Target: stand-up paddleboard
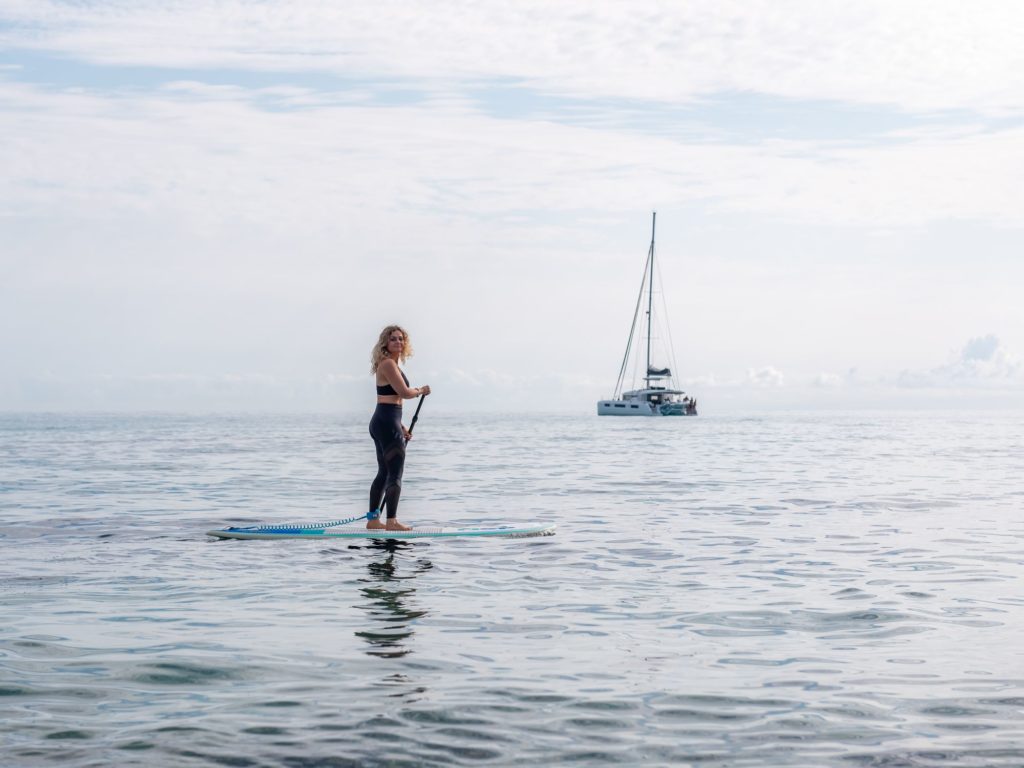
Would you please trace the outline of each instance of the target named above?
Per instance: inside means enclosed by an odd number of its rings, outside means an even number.
[[[311,523],[288,523],[273,525],[260,525],[236,527],[207,531],[207,535],[220,539],[351,539],[368,539],[391,540],[430,538],[477,537],[518,538],[553,535],[556,526],[552,524],[531,524],[523,526],[503,526],[491,528],[450,528],[426,527],[405,531],[392,531],[377,529],[343,529],[345,525],[367,519],[377,519],[381,513],[379,509],[367,514],[340,520]],[[425,396],[421,395],[408,431],[410,435],[415,427]]]
[[[258,526],[248,527],[236,527],[208,531],[207,535],[221,539],[378,539],[387,540],[431,538],[478,537],[493,537],[518,538],[554,535],[556,524],[532,524],[521,526],[503,526],[491,528],[457,528],[429,527],[415,528],[410,531],[396,531],[361,529],[345,530],[341,528],[319,528]]]

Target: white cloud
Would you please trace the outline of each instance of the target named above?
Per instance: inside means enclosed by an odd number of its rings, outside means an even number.
[[[959,351],[951,355],[950,362],[925,371],[903,371],[898,378],[899,386],[920,388],[943,387],[974,387],[979,388],[1024,387],[1024,367],[1019,359],[1003,347],[996,335],[990,334],[972,338]]]
[[[856,368],[849,368],[846,372],[840,373],[825,371],[821,372],[814,376],[811,382],[812,387],[823,389],[840,389],[846,387],[854,387],[861,386],[865,383],[859,376]]]
[[[216,228],[235,216],[281,233],[366,222],[378,227],[385,216],[502,216],[523,210],[624,210],[640,198],[677,206],[700,201],[722,211],[785,217],[792,221],[877,226],[903,226],[953,218],[987,220],[1012,225],[1022,222],[1016,192],[1024,170],[1024,128],[966,137],[925,138],[908,145],[849,148],[818,142],[776,142],[753,146],[711,145],[550,123],[499,120],[462,109],[329,105],[284,112],[263,110],[257,103],[266,91],[178,84],[173,91],[131,97],[49,92],[0,80],[0,99],[6,102],[0,204],[6,215],[66,212],[106,218],[120,211],[176,213],[187,217],[196,229]]]
[[[745,384],[760,388],[775,388],[782,387],[785,382],[785,378],[781,371],[771,366],[748,369]]]
[[[1005,359],[1005,353],[1000,347],[999,339],[993,334],[982,337],[976,337],[969,340],[960,353],[960,362],[965,363],[987,362],[998,358]]]
[[[1018,39],[1024,12],[1018,3],[992,0],[967,4],[948,0],[863,0],[857,3],[742,1],[681,4],[672,0],[652,0],[642,5],[574,0],[556,3],[528,0],[511,4],[437,0],[426,13],[419,2],[332,2],[328,0],[166,3],[131,0],[68,4],[47,0],[9,0],[1,14],[12,24],[0,41],[112,64],[328,72],[349,77],[394,77],[449,82],[501,78],[560,93],[675,102],[722,91],[767,93],[794,99],[833,99],[862,103],[887,103],[914,110],[971,109],[992,113],[1021,112],[1024,89],[1024,59]]]

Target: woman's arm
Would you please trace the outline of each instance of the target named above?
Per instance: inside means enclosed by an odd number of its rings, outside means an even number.
[[[406,385],[403,379],[396,363],[390,359],[384,359],[380,365],[380,370],[387,381],[401,398],[406,399],[411,399],[429,392],[429,387],[417,388],[412,388]]]

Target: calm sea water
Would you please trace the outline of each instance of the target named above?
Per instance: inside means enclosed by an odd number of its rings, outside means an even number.
[[[421,765],[1024,766],[1024,415],[785,414],[653,420],[579,417],[441,416],[424,411],[409,453],[401,518],[426,525],[558,521],[557,536],[534,539],[342,543],[213,541],[203,531],[229,523],[331,519],[362,513],[374,463],[365,418],[323,416],[0,415],[0,765],[417,766]]]

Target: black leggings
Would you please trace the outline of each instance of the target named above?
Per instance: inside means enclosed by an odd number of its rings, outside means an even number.
[[[371,485],[369,503],[370,512],[380,509],[386,505],[387,519],[396,519],[405,459],[405,442],[401,421],[402,409],[401,405],[378,403],[369,425],[369,431],[375,445],[378,471]]]

